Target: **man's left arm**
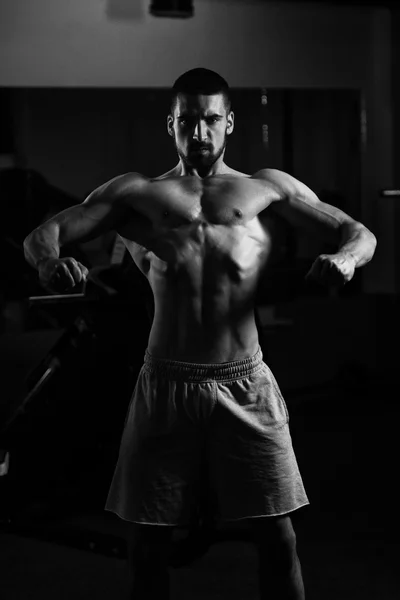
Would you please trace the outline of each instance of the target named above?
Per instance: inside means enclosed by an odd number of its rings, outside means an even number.
[[[313,263],[310,270],[306,275],[306,279],[314,279],[325,285],[340,286],[350,281],[353,277],[356,268],[361,267],[368,263],[372,258],[374,254],[377,242],[374,234],[359,222],[352,220],[341,224],[339,229],[341,235],[337,251],[332,254],[320,254]]]
[[[361,223],[355,220],[343,211],[319,200],[315,193],[304,184],[287,174],[277,170],[267,170],[267,178],[280,192],[271,205],[271,209],[277,212],[296,228],[304,229],[337,247],[336,252],[329,254],[322,254],[317,257],[306,277],[317,280],[326,285],[343,285],[352,279],[356,268],[361,267],[368,263],[373,257],[377,243],[375,235]]]

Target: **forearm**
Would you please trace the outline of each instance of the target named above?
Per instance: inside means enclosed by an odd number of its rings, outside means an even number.
[[[354,259],[356,268],[361,267],[368,263],[373,257],[377,243],[376,238],[373,233],[360,223],[354,222],[349,224],[347,223],[342,226],[341,237],[338,252],[350,255]]]
[[[59,237],[59,233],[57,225],[48,223],[35,229],[28,235],[23,244],[25,257],[27,261],[32,267],[37,268],[39,263],[43,260],[54,258],[58,258],[60,253]]]

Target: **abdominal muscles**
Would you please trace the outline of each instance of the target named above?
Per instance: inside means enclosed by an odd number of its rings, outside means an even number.
[[[149,350],[153,355],[183,361],[203,363],[226,362],[251,357],[258,349],[258,337],[254,319],[254,300],[260,275],[264,270],[268,256],[268,242],[264,232],[256,221],[251,225],[226,226],[214,225],[194,225],[171,232],[167,237],[163,236],[161,246],[151,253],[150,266],[148,276],[155,300],[155,315],[149,341]]]

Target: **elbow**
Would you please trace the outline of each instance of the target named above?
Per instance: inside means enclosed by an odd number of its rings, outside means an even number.
[[[370,241],[373,253],[374,253],[377,246],[377,239],[375,235],[371,232],[369,230],[370,240]]]
[[[32,242],[34,235],[34,231],[33,231],[24,239],[23,244],[23,250],[25,259],[31,266],[35,266],[34,261],[32,257]]]
[[[377,245],[377,239],[375,235],[369,230],[368,229],[368,233],[370,237],[371,243],[375,249]]]
[[[377,245],[377,239],[373,232],[366,227],[360,224],[362,228],[362,235],[365,241],[366,253],[366,262],[369,262],[373,257],[375,253]]]
[[[371,245],[375,248],[377,244],[377,239],[375,235],[365,225],[358,221],[352,221],[350,222],[346,222],[341,224],[340,231],[342,240],[348,238],[346,239],[362,236],[364,239],[369,241]]]
[[[32,230],[24,239],[22,244],[25,258],[29,263],[34,265],[33,255],[36,247],[42,243],[44,238],[44,234],[43,230],[41,226],[39,226]]]
[[[358,224],[361,228],[362,233],[367,241],[371,249],[371,257],[374,253],[377,245],[377,239],[373,232],[366,227],[360,223]]]
[[[37,232],[37,228],[36,228],[27,235],[23,241],[23,247],[25,256],[27,256],[28,253],[29,255],[29,249],[36,232]]]
[[[28,246],[33,232],[32,232],[28,234],[23,241],[23,245],[24,249]]]
[[[31,232],[31,233],[27,235],[23,241],[23,248],[25,256],[26,258],[29,248],[29,247],[33,232]]]

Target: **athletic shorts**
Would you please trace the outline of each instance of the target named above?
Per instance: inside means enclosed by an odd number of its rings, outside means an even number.
[[[283,515],[309,504],[292,445],[287,407],[272,372],[263,360],[260,348],[253,357],[238,361],[216,364],[195,364],[152,357],[147,351],[130,403],[125,422],[118,459],[105,507],[125,520],[145,524],[187,526],[193,523],[205,498],[217,520],[231,521],[249,518]]]

